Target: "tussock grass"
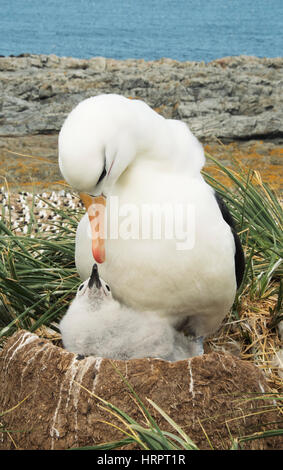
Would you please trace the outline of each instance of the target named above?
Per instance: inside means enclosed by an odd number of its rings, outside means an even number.
[[[204,173],[206,179],[222,197],[226,203],[237,225],[238,232],[245,250],[247,265],[245,276],[241,289],[238,293],[238,297],[248,291],[252,299],[268,297],[272,292],[274,284],[282,279],[283,271],[283,210],[279,198],[269,185],[263,182],[259,172],[243,167],[239,161],[237,170],[228,169],[212,156],[206,156],[217,165],[220,173],[226,174],[233,183],[232,187],[228,188],[207,173]]]
[[[244,249],[246,260],[246,267],[243,282],[238,292],[232,309],[219,332],[215,337],[210,339],[212,347],[221,349],[221,345],[227,346],[228,342],[237,344],[242,358],[253,361],[265,371],[271,383],[282,390],[282,380],[278,375],[278,371],[274,364],[274,354],[282,346],[276,327],[283,318],[282,302],[283,290],[283,210],[279,195],[274,192],[268,184],[263,182],[260,173],[243,166],[240,161],[234,160],[235,170],[228,169],[220,162],[211,156],[207,155],[217,166],[219,173],[226,175],[233,184],[228,188],[204,171],[205,178],[223,198],[236,222],[238,232]]]
[[[1,217],[0,222],[0,338],[12,334],[17,328],[23,328],[34,331],[43,326],[49,326],[63,315],[78,286],[80,281],[75,269],[74,257],[75,233],[79,216],[78,212],[69,210],[65,212],[57,208],[55,204],[45,201],[55,213],[61,217],[58,222],[45,221],[58,231],[54,233],[38,232],[38,222],[33,216],[29,224],[27,234],[21,236],[13,232],[10,214]]]

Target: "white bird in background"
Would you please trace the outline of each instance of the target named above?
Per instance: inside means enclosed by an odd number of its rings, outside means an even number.
[[[95,263],[90,278],[79,286],[76,296],[59,325],[64,346],[68,351],[85,356],[90,355],[113,359],[127,360],[136,358],[151,357],[172,361],[176,361],[201,354],[203,349],[198,341],[191,341],[182,333],[177,331],[169,325],[166,319],[160,317],[154,312],[137,312],[121,304],[112,297],[109,286],[99,277],[97,266]]]
[[[237,287],[241,284],[244,268],[244,259],[240,241],[235,231],[232,218],[222,200],[204,180],[200,172],[205,162],[203,148],[185,123],[177,120],[165,119],[140,100],[131,100],[119,95],[101,95],[84,100],[69,114],[62,127],[59,137],[59,165],[63,176],[73,188],[88,195],[88,200],[82,195],[89,212],[82,217],[77,230],[75,259],[78,271],[83,281],[90,276],[94,258],[100,265],[100,274],[110,286],[114,297],[124,305],[137,311],[153,311],[176,328],[196,337],[207,335],[216,330],[233,304]],[[90,203],[106,205],[107,222],[113,221],[116,215],[110,201],[113,196],[118,197],[120,207],[130,204],[142,211],[144,205],[180,204],[187,217],[176,220],[192,230],[194,241],[189,249],[176,249],[178,237],[156,239],[139,237],[126,239],[119,234],[117,238],[109,237],[105,239],[96,236],[94,225],[90,223],[94,217]],[[103,232],[104,214],[100,217],[95,229]],[[193,207],[193,213],[186,212],[187,207]],[[93,241],[89,235],[91,225]]]

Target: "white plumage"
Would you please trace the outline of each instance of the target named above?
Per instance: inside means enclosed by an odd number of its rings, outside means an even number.
[[[171,361],[176,361],[203,353],[199,341],[191,341],[181,333],[177,332],[164,318],[160,318],[155,312],[137,312],[120,304],[118,301],[114,300],[104,281],[100,279],[101,286],[94,283],[90,287],[88,279],[78,290],[76,296],[60,323],[63,345],[68,351],[84,355],[91,355],[108,358],[124,360],[136,358],[151,357],[159,358]]]
[[[188,205],[194,207],[194,246],[187,250],[176,250],[177,239],[124,239],[120,236],[116,239],[105,239],[106,260],[100,267],[100,274],[110,286],[114,297],[124,305],[136,311],[151,311],[176,326],[187,322],[187,330],[197,336],[207,335],[216,329],[233,304],[236,291],[235,260],[235,245],[230,226],[224,221],[213,190],[204,180],[201,173],[205,160],[202,146],[189,130],[188,126],[180,121],[163,118],[143,102],[111,94],[89,98],[78,105],[68,116],[61,130],[59,138],[59,165],[64,178],[77,190],[94,196],[103,193],[107,198],[107,220],[111,221],[114,216],[109,203],[110,196],[116,196],[121,204],[132,204],[141,210],[144,204],[181,204],[185,212]],[[76,266],[83,281],[89,277],[93,262],[87,213],[79,223],[76,239]],[[191,221],[187,216],[185,222],[189,227]]]

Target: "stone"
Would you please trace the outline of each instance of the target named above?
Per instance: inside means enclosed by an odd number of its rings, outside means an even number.
[[[89,60],[89,67],[90,67],[95,70],[95,71],[100,72],[104,71],[106,67],[106,59],[103,57],[96,57]]]
[[[197,129],[197,137],[205,141],[217,138],[228,142],[233,140],[260,138],[270,139],[281,138],[283,134],[283,83],[282,79],[283,65],[283,58],[265,59],[244,56],[223,58],[209,63],[181,62],[165,58],[153,61],[130,59],[124,61],[97,57],[85,59],[47,55],[26,54],[20,57],[0,57],[0,101],[4,117],[0,124],[0,135],[15,136],[28,135],[32,132],[36,134],[56,133],[63,123],[65,118],[72,108],[81,100],[102,93],[117,93],[143,100],[165,117],[184,120],[193,130]],[[22,106],[32,110],[34,125],[22,125]],[[9,103],[12,99],[24,100],[25,104],[21,102],[11,110]],[[54,121],[44,120],[46,108],[48,116],[55,116]],[[39,102],[45,107],[35,106]]]
[[[0,354],[0,410],[2,433],[0,428],[0,449],[57,449],[65,449],[108,442],[124,437],[118,430],[102,421],[110,421],[121,425],[99,405],[99,401],[92,393],[114,404],[140,423],[144,424],[144,418],[131,396],[127,387],[112,365],[119,369],[148,408],[161,429],[176,433],[162,416],[148,404],[147,398],[151,399],[179,424],[200,449],[230,449],[231,438],[251,434],[268,427],[269,421],[273,429],[278,418],[275,412],[261,413],[272,401],[252,398],[271,392],[262,372],[254,365],[229,354],[213,352],[197,357],[172,363],[157,359],[142,359],[126,361],[117,361],[91,356],[84,358],[68,352],[47,340],[25,330],[20,330],[7,340]],[[274,449],[282,447],[282,437],[248,441],[246,449]]]
[[[55,94],[54,92],[51,84],[43,84],[39,89],[39,99],[44,99],[49,98]]]

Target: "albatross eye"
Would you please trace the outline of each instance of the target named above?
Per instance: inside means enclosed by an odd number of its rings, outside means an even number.
[[[104,160],[104,167],[102,172],[96,184],[99,184],[105,176],[106,174],[106,157]]]
[[[110,291],[110,287],[106,284],[105,286],[108,291]]]

